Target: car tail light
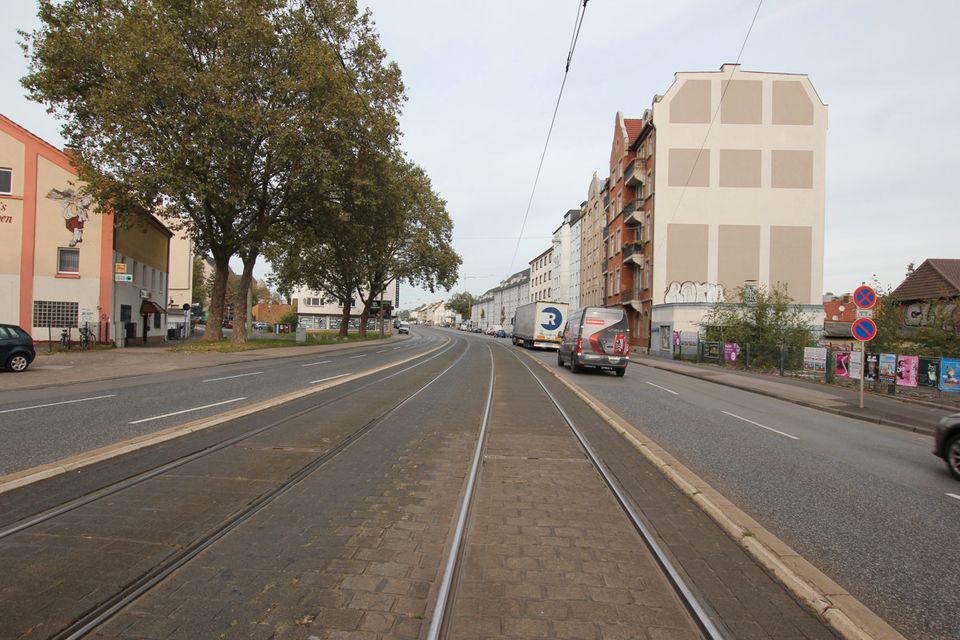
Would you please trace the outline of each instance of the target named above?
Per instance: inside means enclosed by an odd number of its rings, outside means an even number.
[[[582,355],[582,339],[583,338],[579,337],[577,338],[576,351],[577,355]]]

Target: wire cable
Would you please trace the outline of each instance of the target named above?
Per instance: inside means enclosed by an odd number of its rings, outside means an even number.
[[[583,21],[588,0],[577,1],[577,13],[574,23],[574,27],[566,61],[564,74],[544,145],[529,200],[526,208],[508,272],[512,274],[520,243],[534,198],[551,137],[566,82]]]

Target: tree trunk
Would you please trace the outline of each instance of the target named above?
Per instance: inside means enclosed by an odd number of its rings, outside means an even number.
[[[344,338],[348,336],[351,305],[350,307],[351,299],[347,299],[343,301],[343,309],[341,319],[341,324],[339,330],[339,337]]]
[[[210,298],[210,303],[207,323],[204,333],[204,339],[210,341],[217,341],[223,338],[222,327],[229,270],[229,256],[214,254],[215,269],[213,287]]]
[[[243,270],[237,290],[234,292],[235,300],[234,306],[235,310],[234,316],[232,342],[240,344],[248,342],[247,327],[247,292],[250,290],[253,278],[253,270],[256,260],[256,256],[245,258]]]

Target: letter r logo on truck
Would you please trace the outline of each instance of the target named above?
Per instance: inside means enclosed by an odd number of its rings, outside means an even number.
[[[562,314],[559,309],[552,307],[547,307],[543,309],[542,313],[549,316],[549,320],[541,325],[545,330],[552,331],[558,329],[563,322]]]

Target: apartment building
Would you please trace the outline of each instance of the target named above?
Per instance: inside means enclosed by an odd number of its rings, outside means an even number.
[[[616,115],[610,156],[608,186],[609,199],[606,203],[606,223],[603,234],[606,250],[606,280],[604,306],[622,306],[626,312],[630,329],[631,344],[645,346],[641,315],[637,308],[637,270],[631,260],[625,260],[626,256],[631,256],[639,239],[640,221],[637,198],[639,181],[633,179],[636,168],[630,147],[637,139],[643,127],[643,121],[639,119],[627,119],[619,111]]]
[[[652,103],[652,121],[656,142],[653,152],[653,175],[649,178],[651,203],[643,212],[651,214],[652,248],[652,262],[651,351],[669,351],[673,331],[698,331],[701,320],[717,301],[739,302],[736,292],[741,287],[783,285],[796,303],[803,305],[813,326],[822,320],[821,296],[823,279],[827,108],[805,74],[742,71],[738,65],[724,64],[718,72],[678,72],[670,88]]]
[[[554,248],[553,244],[552,246],[544,251],[529,262],[529,272],[530,276],[529,287],[529,297],[528,302],[532,302],[542,300],[552,300],[553,280],[553,262],[552,255]]]
[[[471,319],[474,324],[482,329],[498,325],[503,327],[509,335],[513,330],[512,320],[515,314],[517,307],[530,302],[531,270],[526,269],[512,275],[501,282],[499,286],[489,290],[478,297],[471,309]]]
[[[297,301],[297,312],[299,326],[309,331],[330,331],[339,330],[342,323],[344,304],[334,296],[322,291],[300,288],[290,297]],[[349,328],[358,329],[367,291],[363,289],[362,294],[355,292],[350,301],[350,309]],[[390,302],[395,310],[398,306],[398,300],[392,297],[396,289],[393,282],[389,282],[384,288],[377,299]],[[368,329],[376,328],[379,317],[369,317],[367,323]]]
[[[581,288],[581,271],[583,230],[582,205],[580,209],[570,209],[565,216],[565,223],[569,228],[569,258],[565,267],[568,274],[569,284],[568,297],[565,301],[575,308],[580,306]]]
[[[581,230],[580,257],[580,292],[578,306],[597,306],[604,305],[603,274],[605,270],[603,265],[606,261],[602,232],[606,221],[603,200],[603,195],[606,191],[605,184],[594,172],[588,190],[587,200],[581,206],[582,214],[580,222]]]
[[[549,299],[556,301],[569,302],[570,260],[570,228],[565,214],[563,222],[553,233],[550,260],[551,264],[550,293]]]

